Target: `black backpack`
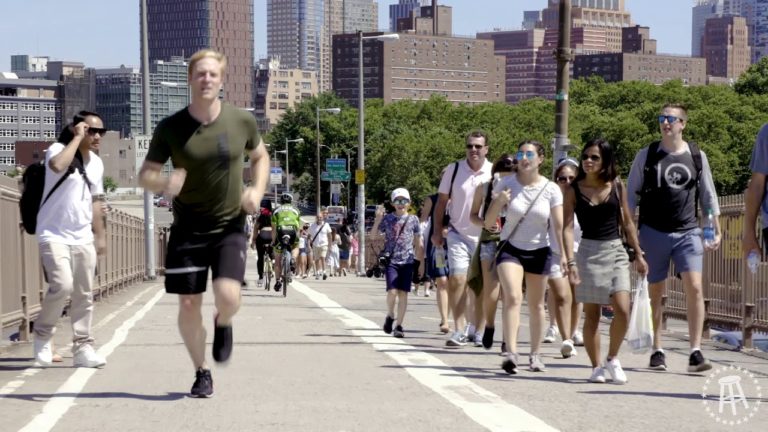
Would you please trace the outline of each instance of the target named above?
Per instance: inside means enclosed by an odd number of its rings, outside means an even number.
[[[22,225],[27,233],[34,235],[36,231],[37,217],[40,209],[61,184],[67,179],[69,175],[75,171],[74,165],[70,165],[67,171],[54,186],[43,200],[43,195],[45,183],[45,160],[31,165],[24,172],[22,178],[22,194],[19,203]]]

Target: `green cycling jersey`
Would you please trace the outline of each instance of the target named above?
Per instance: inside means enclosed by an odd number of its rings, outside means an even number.
[[[283,204],[274,211],[272,217],[272,225],[278,229],[290,227],[298,232],[302,224],[299,211],[296,208],[289,204]]]

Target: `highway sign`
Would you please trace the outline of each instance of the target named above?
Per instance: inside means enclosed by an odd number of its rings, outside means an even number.
[[[343,172],[335,171],[330,172],[328,171],[323,171],[321,174],[321,181],[342,182],[346,182],[350,180],[351,176],[350,172],[342,171]]]
[[[326,160],[326,169],[329,173],[332,172],[346,172],[346,163],[347,163],[346,159],[340,158],[330,158]]]

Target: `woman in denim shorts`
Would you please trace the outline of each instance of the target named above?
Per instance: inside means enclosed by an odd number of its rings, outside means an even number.
[[[500,232],[505,218],[501,216],[492,230],[482,229],[479,242],[482,277],[482,293],[478,295],[478,301],[483,301],[480,309],[484,314],[485,328],[481,338],[476,336],[475,345],[481,344],[486,349],[490,349],[493,343],[496,309],[500,296],[498,279],[493,264],[496,255]],[[471,223],[483,227],[485,210],[489,208],[492,198],[493,187],[503,178],[514,173],[516,169],[516,161],[513,155],[504,153],[494,163],[492,169],[492,181],[477,185],[470,214]],[[482,326],[482,322],[477,322],[478,333]]]

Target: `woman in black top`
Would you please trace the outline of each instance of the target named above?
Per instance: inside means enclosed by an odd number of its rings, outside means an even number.
[[[614,383],[623,384],[628,381],[617,356],[627,330],[630,307],[629,260],[619,233],[619,223],[626,234],[628,242],[638,252],[635,264],[637,272],[643,275],[647,274],[647,265],[640,250],[632,215],[628,210],[625,187],[618,178],[614,150],[608,142],[602,139],[595,139],[586,144],[582,152],[581,163],[577,177],[566,191],[564,199],[564,247],[569,269],[569,277],[572,284],[576,286],[576,301],[584,303],[584,343],[593,368],[589,382],[602,383],[606,382],[605,371],[610,375]],[[598,330],[601,308],[605,304],[612,304],[615,314],[610,327],[610,343],[608,355],[604,364],[600,363],[600,338]],[[578,252],[574,257],[573,244],[573,228],[574,212],[577,216],[583,233]]]

